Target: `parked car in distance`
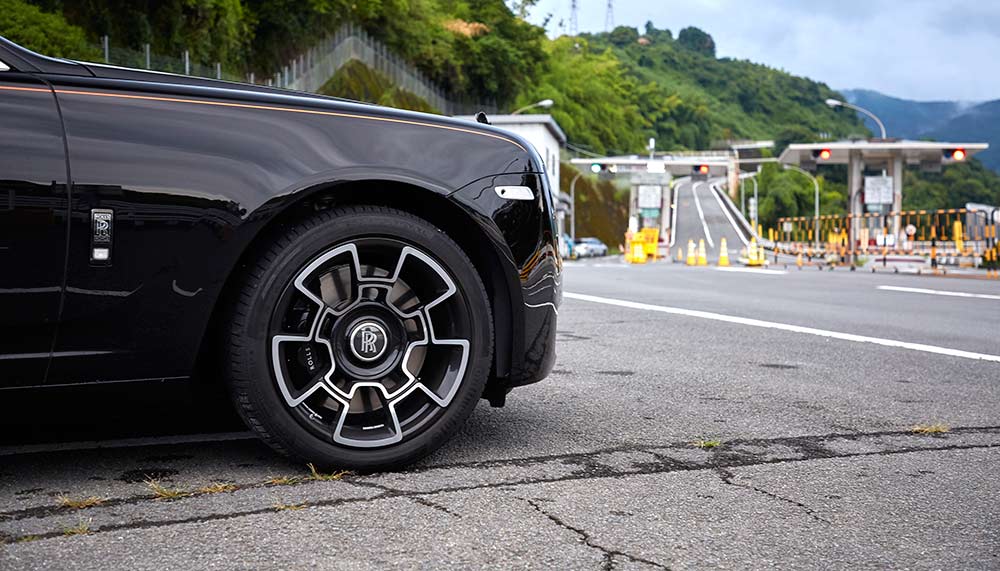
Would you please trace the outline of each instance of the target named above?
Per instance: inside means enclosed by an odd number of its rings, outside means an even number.
[[[585,237],[578,240],[575,247],[576,256],[581,258],[586,257],[598,257],[608,255],[609,250],[606,244],[594,237]]]

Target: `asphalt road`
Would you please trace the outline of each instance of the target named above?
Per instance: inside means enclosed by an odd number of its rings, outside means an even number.
[[[731,261],[735,261],[740,250],[744,245],[711,187],[711,181],[692,181],[689,176],[678,180],[675,186],[677,210],[674,245],[671,254],[676,259],[678,247],[682,249],[682,253],[686,256],[689,239],[697,246],[700,240],[705,240],[707,259],[713,263],[718,260],[723,238],[725,238]]]
[[[504,410],[481,404],[459,438],[411,470],[395,474],[345,475],[334,481],[308,479],[308,469],[284,462],[228,424],[225,413],[196,413],[207,404],[158,394],[164,386],[130,396],[129,406],[114,405],[113,395],[66,397],[48,423],[7,397],[0,456],[0,569],[496,568],[571,569],[808,568],[1000,569],[1000,283],[983,281],[838,272],[745,273],[670,264],[627,266],[606,259],[570,265],[563,280],[568,295],[560,312],[557,368],[548,380],[512,393]],[[143,481],[148,474],[188,496],[158,500]],[[80,510],[58,506],[58,496],[105,498],[103,505]],[[940,424],[949,431],[930,435],[911,432],[914,426]],[[79,440],[134,437],[141,439],[76,446]],[[949,296],[882,286],[966,293],[977,297]],[[231,483],[233,489],[205,488],[216,482]]]

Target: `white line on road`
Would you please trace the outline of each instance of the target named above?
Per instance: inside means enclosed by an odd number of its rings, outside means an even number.
[[[715,248],[714,244],[706,222],[703,210],[697,195],[696,189],[699,183],[695,183],[691,185],[691,191],[694,198],[697,210],[706,236],[706,240],[711,248]]]
[[[575,293],[565,292],[564,297],[566,298],[628,308],[706,319],[749,326],[786,331],[842,340],[901,348],[929,353],[1000,363],[1000,355],[985,354],[935,346],[845,333],[755,319],[732,316],[709,312],[635,302]]]
[[[749,243],[743,235],[732,216],[730,214],[719,195],[721,191],[715,185],[709,185],[709,189],[713,196],[716,200],[720,208],[728,220],[735,232],[737,236],[745,246],[749,246]]]
[[[756,269],[754,268],[728,267],[715,267],[714,269],[718,271],[729,272],[739,272],[755,274],[774,275],[784,275],[788,273],[787,271],[783,270]]]
[[[969,298],[974,298],[1000,300],[1000,295],[978,294],[974,293],[949,291],[928,289],[881,285],[876,288],[880,290],[925,294]]]
[[[196,434],[154,437],[147,437],[94,441],[84,441],[0,447],[0,457],[24,454],[89,450],[129,448],[148,446],[199,443],[222,442],[256,439],[256,435],[250,432],[223,432],[211,434]]]

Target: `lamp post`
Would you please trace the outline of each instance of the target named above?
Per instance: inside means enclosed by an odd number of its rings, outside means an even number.
[[[870,111],[861,107],[836,99],[828,98],[824,102],[832,108],[843,107],[849,108],[864,114],[873,119],[878,126],[881,132],[881,138],[886,140],[887,136],[885,127],[881,120],[876,115]]]
[[[790,169],[799,172],[807,176],[813,182],[815,194],[814,201],[814,247],[818,249],[819,245],[819,184],[817,179],[809,172],[797,166],[786,164],[782,166],[786,169]]]
[[[527,106],[521,108],[511,113],[511,115],[516,115],[520,114],[525,111],[538,107],[539,108],[549,109],[554,105],[554,101],[551,99],[545,99]]]

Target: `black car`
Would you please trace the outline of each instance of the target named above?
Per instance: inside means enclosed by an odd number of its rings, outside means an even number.
[[[52,387],[89,383],[179,381],[226,383],[244,421],[277,451],[327,467],[382,469],[401,466],[431,452],[459,429],[481,397],[500,407],[510,389],[544,379],[552,367],[561,269],[550,192],[541,159],[526,140],[488,125],[263,87],[54,59],[38,55],[0,38],[0,385],[1,389]]]

